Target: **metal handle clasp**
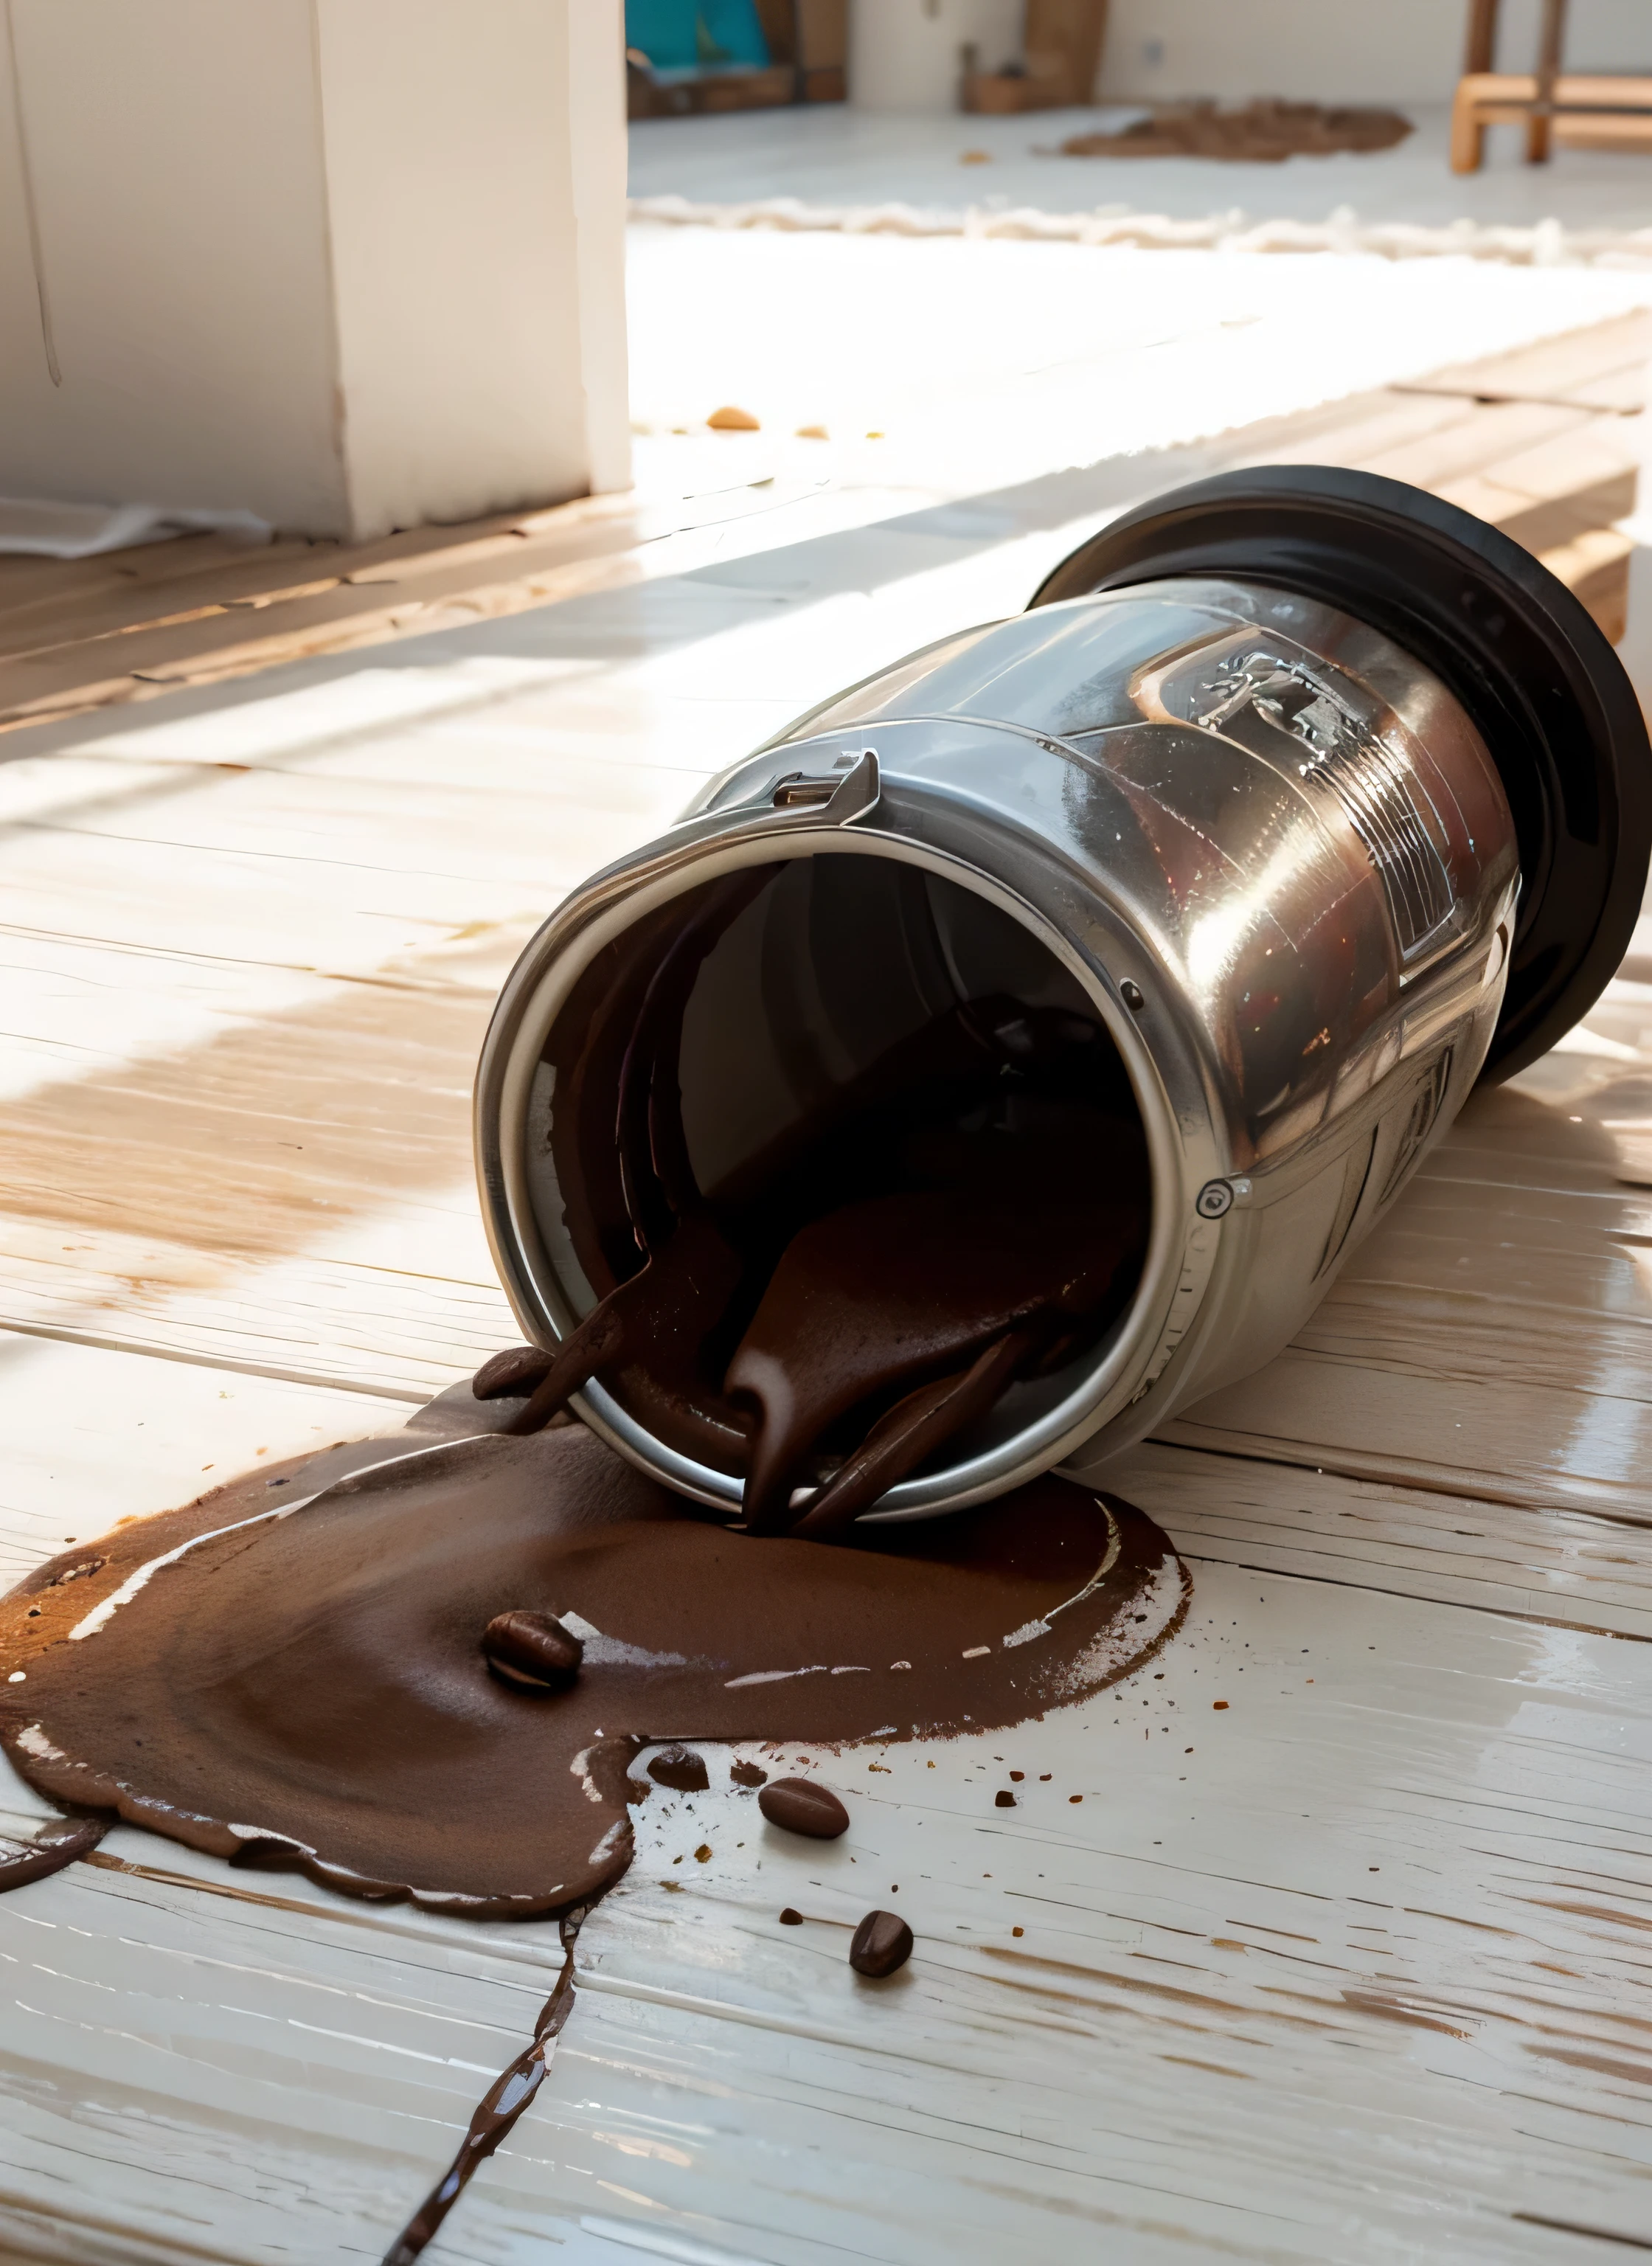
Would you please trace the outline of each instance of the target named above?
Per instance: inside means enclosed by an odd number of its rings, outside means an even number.
[[[879,762],[874,749],[866,749],[858,756],[842,756],[831,773],[818,777],[793,771],[777,782],[771,793],[771,805],[778,810],[816,810],[822,823],[850,824],[866,815],[878,803],[881,793]]]

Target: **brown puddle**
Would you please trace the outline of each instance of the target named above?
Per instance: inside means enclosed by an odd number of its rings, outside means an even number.
[[[402,1437],[334,1451],[287,1474],[252,1473],[181,1510],[115,1531],[90,1574],[81,1550],[45,1565],[0,1607],[0,1742],[30,1783],[75,1809],[116,1814],[239,1865],[296,1868],[331,1889],[476,1917],[559,1915],[566,1963],[529,2043],[479,2102],[452,2164],[387,2254],[387,2266],[409,2266],[536,2094],[574,1999],[572,1943],[586,1911],[631,1862],[628,1769],[642,1746],[669,1739],[795,1739],[829,1744],[999,1729],[1089,1695],[1137,1667],[1176,1629],[1185,1611],[1188,1577],[1166,1536],[1133,1506],[1049,1477],[947,1520],[863,1527],[839,1542],[755,1538],[669,1494],[576,1425],[512,1436],[522,1399],[478,1404],[465,1387],[422,1410]],[[581,1638],[584,1663],[571,1688],[531,1694],[489,1674],[479,1637],[497,1614],[551,1612]],[[26,1855],[0,1885],[21,1885],[95,1844],[99,1823]],[[655,1773],[668,1784],[698,1779],[686,1755]]]
[[[304,1482],[331,1476],[332,1458],[275,1487],[259,1472],[180,1511],[115,1531],[97,1575],[60,1583],[69,1559],[46,1565],[0,1609],[2,1665],[26,1680],[0,1686],[0,1740],[20,1773],[48,1796],[82,1810],[107,1810],[238,1864],[297,1868],[326,1887],[480,1917],[563,1913],[589,1904],[631,1860],[626,1773],[641,1746],[668,1739],[798,1739],[829,1744],[998,1729],[1085,1697],[1136,1667],[1180,1619],[1185,1580],[1170,1543],[1139,1510],[1051,1477],[943,1520],[859,1528],[847,1542],[752,1539],[649,1481],[577,1425],[524,1436],[457,1437],[408,1455],[402,1442],[367,1443],[347,1458],[400,1458],[305,1502]],[[554,1613],[584,1641],[584,1668],[570,1690],[539,1696],[489,1675],[479,1637],[494,1615],[520,1609]],[[417,1433],[478,1422],[479,1405],[455,1395],[414,1420]]]

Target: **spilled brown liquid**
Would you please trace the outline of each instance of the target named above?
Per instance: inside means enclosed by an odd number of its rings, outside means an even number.
[[[41,1836],[31,1841],[15,1841],[7,1837],[0,1838],[0,1894],[48,1877],[91,1853],[107,1831],[108,1820],[98,1818],[69,1824],[67,1830]]]
[[[687,1738],[849,1742],[998,1729],[1088,1695],[1135,1669],[1174,1630],[1185,1608],[1186,1577],[1166,1538],[1140,1511],[1050,1477],[946,1521],[861,1528],[848,1543],[751,1539],[647,1480],[579,1427],[463,1437],[466,1424],[508,1424],[521,1400],[478,1405],[465,1388],[424,1410],[400,1440],[363,1443],[287,1473],[251,1475],[178,1512],[117,1530],[94,1576],[62,1585],[67,1559],[47,1565],[0,1606],[0,1665],[25,1680],[0,1685],[0,1739],[20,1773],[53,1799],[143,1824],[238,1865],[294,1868],[345,1893],[479,1917],[560,1915],[567,1960],[530,2044],[487,2092],[449,2170],[386,2255],[407,2266],[533,2098],[573,2000],[572,1941],[581,1917],[631,1862],[630,1766],[644,1744]],[[490,1673],[480,1635],[501,1612],[550,1613],[581,1637],[584,1663],[571,1685],[534,1694]],[[32,1853],[15,1878],[34,1878],[91,1844],[79,1833],[51,1860]]]
[[[872,1434],[808,1502],[805,1526],[816,1532],[830,1512],[855,1517],[939,1443],[923,1425],[932,1408],[949,1410],[948,1433],[985,1412],[1037,1347],[1102,1307],[1137,1254],[1142,1223],[1133,1205],[1115,1201],[1054,1201],[1022,1185],[1020,1159],[999,1187],[916,1191],[866,1199],[801,1229],[788,1244],[727,1371],[727,1389],[759,1410],[744,1491],[744,1521],[756,1532],[773,1532],[793,1524],[792,1491],[810,1478],[813,1458],[837,1421],[902,1392],[869,1477],[857,1480]],[[961,1410],[950,1405],[982,1358],[1004,1346],[1006,1357],[990,1372],[990,1390]],[[943,1391],[912,1392],[934,1378]]]
[[[344,1892],[490,1918],[562,1913],[590,1903],[631,1860],[626,1776],[642,1745],[675,1739],[800,1739],[827,1743],[994,1729],[1084,1697],[1124,1672],[1161,1637],[1181,1603],[1181,1571],[1168,1541],[1141,1513],[1052,1477],[943,1521],[874,1526],[834,1546],[786,1538],[759,1544],[639,1474],[579,1426],[520,1438],[494,1435],[440,1442],[409,1455],[397,1441],[367,1444],[401,1458],[303,1501],[304,1475],[275,1489],[259,1473],[179,1512],[116,1531],[96,1577],[55,1589],[49,1565],[0,1608],[0,1653],[26,1680],[0,1686],[0,1737],[22,1775],[55,1801],[121,1816],[240,1865],[292,1868]],[[551,1613],[581,1638],[584,1666],[567,1690],[529,1692],[491,1674],[480,1635],[509,1611]]]
[[[682,1064],[685,1014],[705,963],[776,878],[761,866],[707,884],[642,922],[591,963],[545,1050],[554,1098],[548,1137],[567,1233],[597,1303],[536,1372],[515,1429],[531,1432],[594,1378],[664,1444],[743,1481],[747,1523],[755,1532],[839,1533],[889,1488],[982,1423],[1012,1384],[1051,1372],[1100,1340],[1134,1292],[1146,1246],[1150,1182],[1142,1128],[1118,1052],[1089,1006],[1028,1005],[1005,992],[954,1000],[809,1106],[714,1184],[701,1188],[684,1129]]]
[[[451,2165],[386,2252],[382,2266],[412,2266],[436,2233],[476,2168],[503,2142],[533,2100],[549,2071],[553,2046],[574,2008],[574,1930],[564,1926],[564,1963],[552,1993],[539,2012],[529,2045],[503,2070],[478,2106]]]

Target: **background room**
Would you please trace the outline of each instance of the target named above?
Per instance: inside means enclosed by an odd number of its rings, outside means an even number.
[[[1305,0],[7,0],[0,68],[0,919],[6,966],[0,1034],[0,1355],[9,1449],[0,1553],[12,1580],[251,1470],[393,1430],[522,1334],[486,1237],[473,1161],[472,1078],[500,987],[567,893],[666,830],[724,769],[841,689],[969,626],[1019,616],[1056,563],[1121,515],[1188,482],[1254,466],[1319,464],[1411,483],[1541,561],[1652,691],[1652,600],[1640,487],[1652,325],[1652,28],[1637,0],[1319,5]],[[1077,2226],[1128,2260],[1566,2261],[1652,2240],[1641,2123],[1652,1617],[1645,1338],[1652,1315],[1652,931],[1647,924],[1584,1020],[1513,1080],[1480,1089],[1284,1352],[1134,1447],[1108,1484],[1159,1523],[1193,1576],[1184,1635],[1100,1700],[992,1736],[784,1749],[852,1803],[844,1839],[778,1850],[711,1742],[711,1787],[657,1790],[635,1814],[638,1859],[579,1938],[576,2006],[530,2111],[457,2204],[430,2258],[778,2266],[1067,2258]],[[380,2257],[557,1982],[556,1930],[361,1900],[119,1824],[87,1859],[4,1897],[0,2253],[102,2262]],[[866,1904],[892,1899],[918,1938],[906,1977],[868,1996],[842,1955]],[[0,1827],[22,1840],[57,1812],[8,1776]]]

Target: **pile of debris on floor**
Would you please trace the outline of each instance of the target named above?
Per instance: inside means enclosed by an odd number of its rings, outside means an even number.
[[[1395,146],[1413,131],[1410,121],[1392,109],[1327,105],[1262,98],[1232,108],[1221,108],[1212,100],[1160,105],[1115,131],[1076,135],[1062,143],[1059,154],[1076,157],[1190,157],[1242,162],[1281,162],[1293,156],[1378,151]]]

